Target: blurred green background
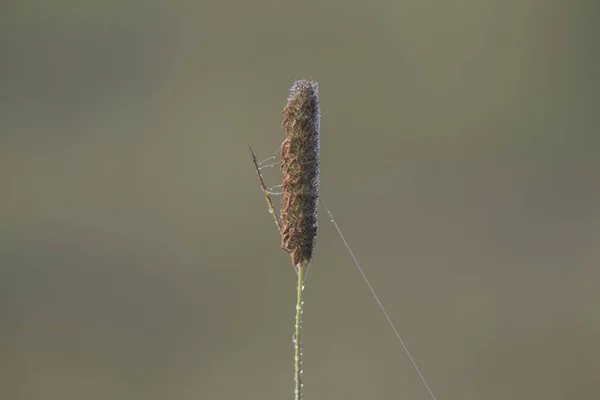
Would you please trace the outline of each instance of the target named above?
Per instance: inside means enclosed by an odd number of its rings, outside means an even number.
[[[6,1],[0,9],[0,398],[8,400],[62,399],[292,399],[295,276],[260,191],[246,145],[252,143],[259,158],[271,156],[283,139],[280,113],[293,80],[308,76],[319,81],[322,107],[321,192],[438,399],[592,399],[600,390],[600,290],[600,203],[598,33],[594,2],[473,0],[339,1],[161,1],[62,1]],[[429,399],[428,394],[374,301],[326,214],[322,212],[317,248],[305,293],[304,354],[305,399]],[[267,172],[268,184],[278,184],[277,169]]]

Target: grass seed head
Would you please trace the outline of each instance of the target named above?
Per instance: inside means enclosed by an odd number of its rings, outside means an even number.
[[[299,80],[294,83],[290,91],[287,103],[283,111],[284,117],[282,125],[286,133],[286,137],[282,144],[281,153],[283,176],[282,188],[283,196],[281,212],[282,228],[282,249],[291,253],[293,263],[297,266],[305,266],[312,259],[318,227],[317,215],[318,209],[319,187],[320,108],[317,82],[309,80]]]

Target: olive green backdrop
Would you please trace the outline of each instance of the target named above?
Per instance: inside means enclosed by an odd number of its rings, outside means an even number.
[[[246,145],[252,144],[260,158],[271,156],[283,139],[280,113],[293,80],[309,76],[319,81],[321,97],[321,192],[439,400],[595,398],[600,390],[600,290],[600,202],[598,38],[593,2],[527,1],[213,1],[65,1],[7,1],[0,8],[0,398],[8,400],[61,399],[288,399],[292,397],[295,278],[258,185]],[[305,293],[304,354],[305,399],[429,399],[427,393],[360,276],[326,214],[321,211],[318,242]],[[270,185],[278,184],[277,168],[266,174]]]

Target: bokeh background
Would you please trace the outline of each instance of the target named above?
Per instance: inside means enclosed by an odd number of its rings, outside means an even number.
[[[63,399],[292,399],[295,277],[260,192],[246,145],[252,144],[261,159],[272,155],[283,139],[280,113],[294,79],[310,77],[320,82],[322,117],[322,194],[438,399],[594,399],[600,391],[600,270],[599,51],[595,2],[540,0],[282,1],[24,1],[3,1],[0,18],[0,398],[8,400]],[[304,334],[305,399],[426,399],[430,398],[372,297],[326,214],[322,212],[320,233],[306,291]],[[268,171],[268,184],[278,184],[278,171]]]

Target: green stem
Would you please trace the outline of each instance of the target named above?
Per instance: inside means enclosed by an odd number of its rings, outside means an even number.
[[[302,354],[301,331],[302,324],[303,304],[304,271],[303,265],[301,263],[297,265],[297,274],[298,278],[297,289],[297,298],[295,324],[294,345],[295,354],[294,358],[295,360],[295,381],[294,400],[302,400]]]

